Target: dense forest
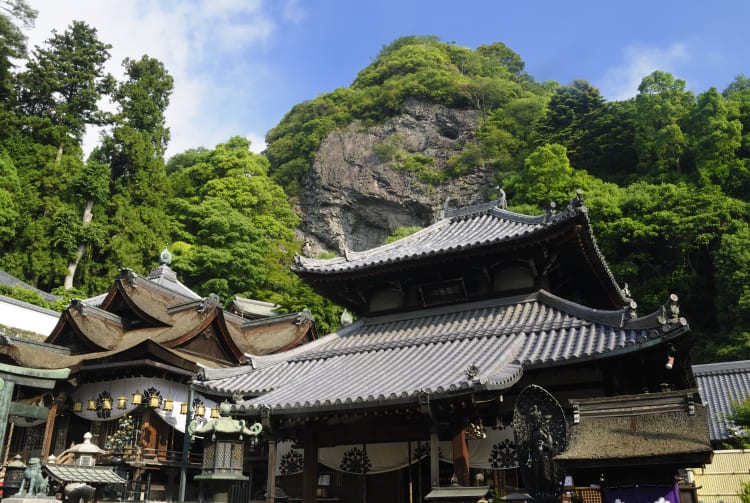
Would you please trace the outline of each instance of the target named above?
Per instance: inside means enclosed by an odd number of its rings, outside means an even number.
[[[750,79],[740,75],[724,90],[711,88],[695,96],[681,79],[660,70],[644,77],[634,99],[607,102],[589,82],[538,82],[524,71],[523,58],[499,41],[470,50],[432,37],[403,37],[385,46],[349,85],[293,107],[268,135],[265,154],[250,153],[248,141],[237,136],[211,149],[198,148],[164,159],[169,133],[164,117],[174,83],[163,63],[147,56],[122,61],[125,79],[118,81],[103,70],[111,49],[86,22],[76,22],[31,51],[26,48],[22,29],[36,15],[23,0],[0,0],[0,269],[65,298],[90,296],[106,290],[121,266],[148,273],[165,245],[174,255],[173,267],[185,283],[200,294],[217,293],[225,300],[241,295],[277,303],[287,310],[312,309],[322,334],[334,328],[340,310],[312,292],[290,272],[292,258],[302,245],[294,235],[300,219],[292,208],[319,147],[329,133],[358,121],[365,127],[399,114],[406,99],[418,99],[455,108],[477,110],[481,116],[475,140],[459,146],[445,167],[437,168],[430,158],[402,151],[395,140],[376,153],[425,184],[444,184],[477,168],[492,169],[496,180],[485,196],[492,199],[502,187],[513,210],[538,214],[554,201],[563,206],[580,187],[584,190],[598,242],[617,278],[628,286],[642,313],[654,311],[674,292],[691,324],[698,362],[750,358],[750,216],[747,196],[750,185]],[[94,125],[105,127],[98,146],[85,158],[81,147],[84,131]],[[103,98],[115,105],[112,113],[99,108]]]

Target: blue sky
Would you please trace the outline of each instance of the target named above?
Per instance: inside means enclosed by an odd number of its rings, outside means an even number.
[[[293,105],[350,84],[360,70],[370,63],[383,46],[405,35],[436,35],[443,41],[470,48],[501,41],[519,54],[526,63],[526,71],[538,81],[553,80],[565,84],[575,79],[587,80],[611,100],[632,97],[642,77],[659,68],[687,81],[688,88],[699,94],[712,86],[722,90],[739,74],[750,75],[750,52],[745,34],[750,16],[750,1],[715,0],[711,2],[659,0],[604,1],[472,0],[156,0],[28,0],[40,12],[34,29],[27,31],[31,47],[43,43],[54,29],[62,31],[76,18],[98,29],[100,39],[113,45],[110,72],[121,77],[121,61],[126,57],[137,58],[144,54],[160,59],[175,79],[175,90],[166,116],[172,135],[168,156],[198,146],[210,148],[236,134],[250,138],[255,150],[262,150],[265,133],[277,124]],[[95,131],[86,139],[89,149],[96,141]]]

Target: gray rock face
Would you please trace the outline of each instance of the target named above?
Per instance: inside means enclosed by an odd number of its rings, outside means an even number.
[[[435,164],[428,169],[443,169],[447,159],[461,153],[463,146],[474,140],[479,115],[477,111],[458,110],[412,100],[406,103],[402,114],[378,125],[369,127],[357,122],[343,130],[332,132],[322,143],[307,181],[300,194],[298,210],[302,216],[300,230],[310,245],[306,247],[314,257],[323,249],[343,254],[345,250],[361,251],[379,245],[398,228],[408,226],[426,226],[439,219],[444,207],[458,207],[485,201],[491,172],[486,169],[436,185],[421,183],[415,174],[394,169],[392,162],[385,162],[375,153],[378,146],[397,139],[399,147],[409,154],[420,154],[435,159]]]

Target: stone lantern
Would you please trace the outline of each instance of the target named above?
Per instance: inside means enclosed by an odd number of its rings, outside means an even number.
[[[17,493],[20,488],[24,471],[27,467],[23,462],[20,454],[16,454],[7,465],[2,489],[5,497]]]
[[[201,427],[195,430],[194,435],[204,437],[204,449],[202,473],[193,479],[209,482],[207,489],[211,494],[213,502],[228,502],[228,481],[235,481],[249,480],[247,476],[243,475],[244,449],[244,442],[255,441],[262,430],[262,424],[254,423],[248,429],[244,420],[235,420],[230,417],[231,405],[226,401],[219,406],[219,417],[208,422]]]

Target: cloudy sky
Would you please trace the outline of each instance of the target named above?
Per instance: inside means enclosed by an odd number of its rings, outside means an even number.
[[[747,0],[700,2],[664,0],[592,1],[490,0],[209,0],[27,0],[40,13],[34,28],[27,31],[31,47],[42,44],[54,29],[62,33],[72,20],[82,20],[97,29],[101,40],[113,45],[109,71],[120,78],[122,59],[147,55],[162,60],[176,82],[167,118],[173,136],[167,155],[201,146],[210,148],[236,134],[251,138],[254,150],[262,151],[264,134],[278,123],[293,105],[337,88],[349,86],[359,71],[370,63],[384,45],[404,35],[437,35],[441,40],[472,48],[499,41],[516,51],[526,63],[526,71],[538,81],[553,80],[565,84],[575,79],[589,80],[610,101],[633,96],[642,77],[659,68],[685,80],[696,94],[713,86],[722,91],[739,73],[750,75],[750,53],[745,35],[750,6]]]

